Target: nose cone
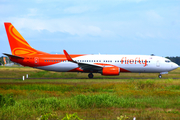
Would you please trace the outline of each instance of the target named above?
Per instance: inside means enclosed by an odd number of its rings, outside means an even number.
[[[175,63],[172,63],[171,67],[172,69],[173,70],[178,68],[180,66]]]

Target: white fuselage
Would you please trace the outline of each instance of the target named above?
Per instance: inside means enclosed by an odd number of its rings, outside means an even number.
[[[175,69],[179,66],[178,65],[170,61],[169,59],[157,56],[139,55],[84,55],[79,57],[73,58],[73,60],[81,63],[92,64],[104,65],[104,67],[110,67],[115,66],[123,69],[127,71],[122,71],[120,72],[124,72],[129,71],[127,72],[146,73],[161,73],[170,71]],[[70,71],[79,67],[78,64],[70,62],[66,61],[51,65],[47,66],[37,67],[37,68],[45,70],[57,71],[61,72],[65,72]]]

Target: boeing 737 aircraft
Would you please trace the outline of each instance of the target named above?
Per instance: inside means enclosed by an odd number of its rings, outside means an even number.
[[[167,74],[169,70],[170,71],[175,69],[178,68],[178,65],[165,58],[157,56],[139,55],[94,55],[80,54],[76,54],[70,55],[64,50],[64,54],[51,54],[40,51],[35,49],[31,47],[28,43],[20,34],[11,23],[4,23],[8,38],[12,54],[8,54],[4,53],[3,54],[8,56],[11,60],[12,61],[20,64],[24,66],[27,66],[39,69],[52,71],[63,72],[82,72],[89,73],[88,76],[89,78],[93,78],[93,73],[99,73],[103,75],[109,76],[118,75],[122,72],[141,73],[160,73],[158,78],[162,78],[162,74]]]

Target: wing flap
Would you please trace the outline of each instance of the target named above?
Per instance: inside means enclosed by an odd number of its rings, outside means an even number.
[[[84,70],[88,70],[97,71],[101,71],[102,70],[102,66],[93,64],[83,63],[78,63],[79,67],[80,67]]]

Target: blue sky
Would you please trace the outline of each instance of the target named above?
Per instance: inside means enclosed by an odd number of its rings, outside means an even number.
[[[4,22],[11,22],[32,47],[41,51],[52,53],[63,53],[63,48],[70,54],[130,54],[147,55],[154,54],[160,56],[180,56],[179,48],[180,44],[180,0],[32,0],[28,1],[22,0],[18,0],[14,1],[10,0],[0,0],[0,56],[4,53],[11,53],[4,27]]]

